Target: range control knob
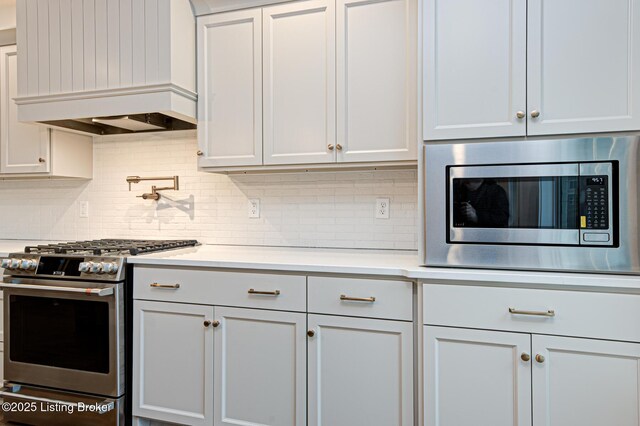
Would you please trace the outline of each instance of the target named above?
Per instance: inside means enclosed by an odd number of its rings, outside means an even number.
[[[79,265],[79,269],[78,267],[79,272],[85,273],[89,272],[90,268],[90,262],[81,262]]]
[[[21,269],[27,271],[35,270],[37,266],[37,262],[35,260],[29,259],[22,259],[20,263],[19,269]]]
[[[103,264],[102,263],[94,262],[90,262],[90,273],[102,273],[102,268]]]
[[[11,261],[10,259],[2,259],[0,266],[0,267],[5,269],[9,268]]]
[[[9,267],[6,269],[18,269],[21,263],[21,260],[12,258],[10,261]]]
[[[102,265],[102,269],[104,273],[111,274],[115,274],[118,270],[119,269],[117,263],[105,263]]]

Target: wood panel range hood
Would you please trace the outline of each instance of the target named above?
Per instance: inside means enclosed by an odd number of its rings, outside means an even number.
[[[101,135],[195,129],[197,104],[196,79],[195,16],[189,0],[23,0],[17,2],[18,96],[16,100],[19,121],[34,122],[93,135]]]

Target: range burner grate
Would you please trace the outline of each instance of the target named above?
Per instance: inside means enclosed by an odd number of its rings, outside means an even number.
[[[194,246],[199,243],[195,240],[139,240],[117,239],[102,239],[100,240],[92,240],[50,244],[25,247],[25,253],[48,254],[90,254],[98,256],[103,255],[135,255]]]

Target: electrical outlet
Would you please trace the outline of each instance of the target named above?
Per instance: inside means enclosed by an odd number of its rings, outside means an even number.
[[[260,200],[258,199],[249,199],[248,202],[248,217],[251,218],[259,218],[260,216]]]
[[[375,217],[378,219],[389,219],[390,202],[390,198],[380,198],[376,199],[376,210]]]
[[[87,201],[80,201],[79,206],[79,217],[82,218],[88,218],[89,216],[89,202]]]

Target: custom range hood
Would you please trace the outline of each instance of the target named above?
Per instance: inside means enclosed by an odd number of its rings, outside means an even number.
[[[121,134],[196,129],[196,96],[195,18],[189,0],[19,0],[17,6],[18,93],[16,100],[19,121],[41,123],[51,127],[58,127],[95,135]]]

